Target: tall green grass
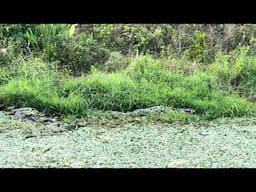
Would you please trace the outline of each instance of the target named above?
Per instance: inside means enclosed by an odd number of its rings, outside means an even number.
[[[248,54],[249,50],[247,47],[242,47],[236,50],[229,54],[218,53],[216,56],[215,62],[208,67],[207,72],[209,74],[216,76],[221,86],[221,89],[230,92],[236,92],[243,96],[250,96],[255,95],[256,91],[256,57]]]
[[[88,109],[110,110],[127,112],[127,111],[159,105],[164,105],[176,108],[190,108],[194,109],[196,114],[208,119],[212,119],[220,117],[231,117],[247,115],[251,114],[255,107],[237,94],[221,91],[217,76],[211,75],[205,72],[199,72],[192,75],[185,75],[171,72],[165,69],[162,63],[148,56],[142,56],[135,58],[125,71],[110,73],[101,72],[96,70],[85,76],[77,78],[63,75],[54,66],[54,64],[48,65],[39,59],[33,59],[22,64],[17,72],[17,76],[11,78],[0,86],[0,102],[7,106],[12,105],[19,107],[34,107],[49,114],[66,115],[86,115]]]
[[[6,106],[11,105],[18,107],[33,107],[45,112],[49,114],[51,113],[58,114],[66,114],[71,113],[78,114],[83,113],[82,108],[84,111],[87,106],[85,100],[76,95],[71,95],[67,97],[62,96],[58,94],[60,88],[58,82],[61,78],[61,74],[57,72],[55,68],[46,64],[40,59],[33,59],[29,61],[24,63],[19,66],[15,77],[9,78],[6,83],[0,86],[0,102]]]
[[[235,94],[231,95],[221,92],[216,77],[210,75],[202,72],[191,76],[187,76],[180,74],[175,74],[169,71],[163,71],[159,62],[154,62],[154,60],[148,56],[140,58],[128,67],[126,72],[112,73],[108,73],[96,72],[86,77],[81,78],[77,80],[75,79],[65,82],[63,86],[67,93],[76,93],[83,97],[87,101],[90,108],[105,110],[130,111],[141,108],[149,107],[157,105],[165,105],[177,108],[191,108],[195,110],[197,114],[209,119],[224,116],[242,116],[250,113],[253,107],[253,106],[242,98]],[[146,65],[144,68],[135,65]],[[141,62],[144,60],[148,60],[151,62]],[[154,66],[146,66],[151,64]]]

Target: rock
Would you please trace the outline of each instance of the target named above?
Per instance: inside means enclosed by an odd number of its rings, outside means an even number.
[[[131,112],[127,112],[126,115],[137,116],[145,116],[149,114],[156,113],[160,113],[164,112],[168,110],[168,111],[172,110],[170,111],[175,111],[189,113],[193,114],[195,111],[192,109],[186,108],[182,108],[174,109],[170,107],[166,106],[161,106],[161,105],[159,106],[155,106],[147,108],[141,109],[136,110]]]
[[[45,117],[45,115],[41,113],[37,110],[32,108],[19,108],[17,109],[13,109],[12,111],[15,119],[27,120],[35,122],[37,122],[41,123],[45,125],[58,126],[60,126],[60,124],[56,118],[51,118]]]
[[[47,122],[49,123],[44,123],[44,125],[55,126],[60,126],[60,123],[56,122],[52,123],[54,122]]]
[[[49,120],[49,118],[45,117],[41,117],[40,120],[41,123],[47,123]]]
[[[14,115],[14,118],[17,119],[24,119],[32,121],[37,121],[39,118],[39,113],[36,109],[30,108],[19,108],[17,109],[13,109],[12,111]]]

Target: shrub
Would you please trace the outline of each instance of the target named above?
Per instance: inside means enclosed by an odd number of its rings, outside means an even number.
[[[125,57],[125,56],[118,52],[111,52],[109,57],[107,61],[101,66],[99,66],[103,71],[110,72],[114,72],[118,71],[123,70],[128,66],[130,62],[130,58],[129,57]]]
[[[128,67],[126,71],[127,75],[129,75],[129,76],[137,81],[139,81],[145,79],[149,81],[158,81],[165,76],[164,70],[164,65],[158,60],[154,59],[150,56],[148,55],[144,55],[146,56],[140,56],[135,58]]]
[[[101,65],[108,59],[109,55],[109,51],[103,47],[99,46],[101,45],[91,37],[84,34],[80,34],[72,38],[70,38],[62,42],[58,47],[56,51],[56,54],[54,58],[55,59],[60,61],[61,66],[70,68],[72,71],[74,75],[80,75],[81,73],[90,71],[91,66],[95,65],[96,66]]]
[[[214,64],[210,65],[208,72],[210,74],[215,75],[218,79],[223,90],[231,92],[236,91],[241,95],[246,96],[254,95],[256,90],[255,84],[256,82],[256,78],[254,78],[256,74],[256,57],[248,55],[248,47],[242,47],[230,53],[232,54],[227,55],[220,53],[216,56],[216,60]]]

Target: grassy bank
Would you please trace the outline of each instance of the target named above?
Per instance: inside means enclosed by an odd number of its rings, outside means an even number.
[[[214,119],[220,117],[233,117],[251,115],[254,110],[254,104],[248,102],[236,92],[233,89],[226,81],[225,85],[231,87],[229,90],[222,87],[226,80],[218,70],[213,70],[214,64],[206,70],[201,70],[191,74],[187,74],[176,72],[167,66],[165,62],[154,59],[149,56],[140,56],[133,59],[125,69],[115,72],[105,72],[93,68],[89,74],[79,77],[73,77],[58,70],[54,67],[54,63],[46,63],[39,59],[32,59],[21,63],[13,69],[6,69],[1,71],[0,100],[1,105],[5,107],[11,106],[22,107],[32,107],[45,112],[51,115],[65,115],[86,116],[88,109],[106,110],[126,112],[158,105],[169,106],[175,108],[190,108],[194,110],[196,115],[206,119]],[[244,70],[240,70],[240,74]]]

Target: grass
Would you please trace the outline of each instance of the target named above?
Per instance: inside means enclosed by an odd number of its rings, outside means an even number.
[[[254,104],[251,104],[234,92],[230,93],[222,89],[218,76],[202,71],[188,75],[179,73],[175,73],[168,69],[159,61],[154,59],[149,56],[141,56],[134,59],[130,65],[124,70],[110,73],[106,73],[96,70],[85,76],[76,78],[60,73],[54,66],[54,64],[48,65],[39,59],[33,59],[25,62],[19,66],[16,76],[5,76],[7,71],[0,72],[0,79],[4,79],[0,85],[0,103],[6,106],[29,107],[33,107],[48,114],[61,115],[67,116],[67,122],[70,116],[85,116],[89,113],[90,109],[107,111],[107,110],[124,112],[160,105],[169,106],[175,108],[190,108],[195,110],[195,115],[191,115],[179,112],[175,113],[171,112],[163,115],[159,118],[167,122],[182,121],[188,122],[199,118],[208,119],[215,119],[219,117],[234,117],[247,115],[251,115],[254,110]],[[157,119],[153,114],[152,118]]]
[[[66,97],[58,95],[59,86],[57,82],[60,78],[59,74],[53,69],[47,66],[42,60],[38,59],[33,59],[32,61],[26,62],[21,65],[15,78],[8,79],[8,82],[0,86],[0,102],[6,106],[27,107],[33,107],[48,114],[83,114],[82,108],[84,110],[87,106],[84,100],[77,95],[71,95]]]
[[[248,49],[245,47],[243,47],[228,54],[221,53],[217,54],[215,62],[208,67],[206,71],[207,73],[215,76],[218,80],[222,90],[228,91],[229,93],[236,92],[243,96],[254,96],[256,89],[256,57],[248,54]]]
[[[76,95],[71,96],[67,97],[58,97],[56,88],[47,81],[41,81],[18,79],[17,81],[16,79],[9,82],[9,83],[0,87],[0,101],[7,106],[26,107],[33,107],[48,114],[54,113],[55,114],[82,114],[82,109],[85,110],[87,106],[83,99]]]

